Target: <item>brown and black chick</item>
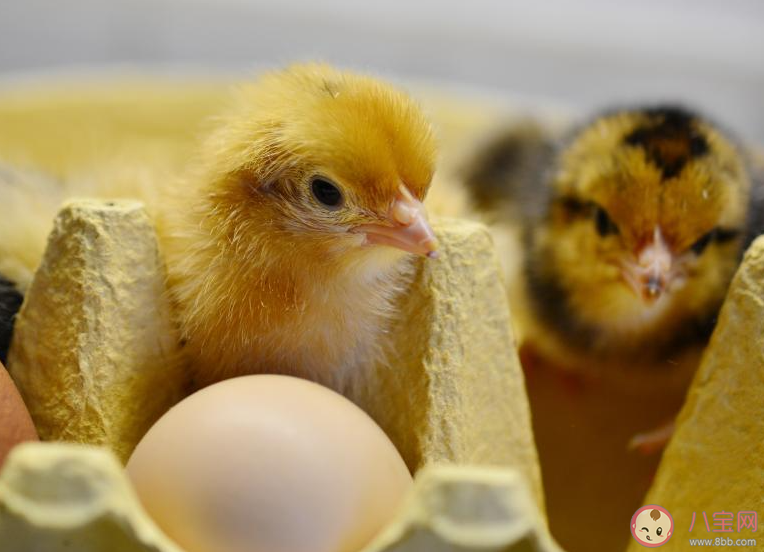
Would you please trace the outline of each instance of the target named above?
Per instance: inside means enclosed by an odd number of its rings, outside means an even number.
[[[626,374],[640,378],[646,370],[684,385],[697,364],[698,356],[710,334],[727,289],[747,244],[762,230],[762,196],[753,183],[745,152],[726,132],[702,116],[680,107],[661,106],[608,111],[556,140],[532,123],[503,135],[483,149],[472,162],[465,179],[476,204],[489,212],[494,227],[516,226],[521,259],[509,283],[512,304],[522,339],[538,354],[561,367],[622,379]]]

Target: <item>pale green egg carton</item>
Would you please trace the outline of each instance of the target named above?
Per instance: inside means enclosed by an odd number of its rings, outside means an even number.
[[[163,272],[153,228],[139,203],[79,201],[66,205],[59,214],[44,257],[18,318],[8,367],[29,408],[42,439],[69,443],[30,443],[14,448],[0,476],[0,548],[4,552],[179,551],[145,514],[120,466],[149,426],[184,393],[184,377],[171,360],[178,347],[163,286]],[[365,549],[369,551],[559,551],[546,529],[539,467],[531,429],[529,409],[498,264],[487,229],[478,224],[449,219],[435,224],[442,255],[437,262],[422,262],[410,290],[401,304],[401,323],[394,329],[397,354],[395,369],[381,368],[354,388],[361,390],[351,398],[363,407],[390,436],[415,476],[415,488],[395,520]]]

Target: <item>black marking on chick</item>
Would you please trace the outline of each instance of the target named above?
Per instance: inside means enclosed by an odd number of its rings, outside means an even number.
[[[673,107],[664,107],[660,108],[647,109],[643,112],[650,118],[650,122],[643,126],[638,127],[624,138],[624,144],[642,148],[650,161],[660,169],[664,180],[677,176],[688,162],[709,153],[709,146],[707,141],[698,130],[696,124],[696,117],[690,112],[681,108]]]
[[[594,342],[598,334],[597,328],[582,321],[570,304],[567,292],[563,289],[560,278],[541,255],[532,254],[526,256],[524,268],[529,295],[532,302],[532,306],[542,320],[561,336],[576,343],[580,343],[583,349]],[[526,249],[532,246],[533,239],[531,229],[525,231]]]
[[[337,88],[334,83],[332,83],[327,80],[323,80],[322,89],[333,98],[337,98],[339,94],[339,90]]]
[[[764,162],[759,166],[751,167],[752,177],[752,182],[751,199],[747,223],[747,229],[742,247],[746,248],[759,236],[764,235]]]
[[[716,227],[702,236],[691,246],[691,250],[697,255],[700,255],[705,250],[707,246],[713,242],[715,243],[724,244],[739,238],[742,232],[736,229]]]
[[[510,204],[522,205],[522,211],[528,211],[530,203],[541,199],[537,188],[540,186],[541,168],[550,164],[554,154],[554,146],[552,140],[542,128],[533,122],[520,122],[498,136],[494,136],[478,153],[462,171],[464,181],[471,194],[476,206],[483,211],[495,211]]]
[[[23,300],[23,296],[15,287],[14,283],[0,275],[0,362],[6,363],[12,335],[16,315],[20,308]]]

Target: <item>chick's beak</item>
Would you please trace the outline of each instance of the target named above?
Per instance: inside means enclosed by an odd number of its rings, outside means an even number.
[[[659,228],[656,227],[651,241],[639,250],[636,256],[636,261],[627,261],[623,263],[622,270],[623,277],[636,294],[647,304],[651,304],[658,300],[669,287],[674,278],[674,256],[665,241]]]
[[[354,227],[351,232],[365,234],[365,243],[385,245],[395,247],[411,253],[422,255],[432,258],[437,258],[437,242],[431,227],[428,223],[424,206],[402,183],[385,220],[390,224],[381,225],[371,224]]]

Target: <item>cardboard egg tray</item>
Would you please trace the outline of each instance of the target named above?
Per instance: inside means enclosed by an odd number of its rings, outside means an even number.
[[[552,532],[564,542],[567,552],[643,550],[628,534],[629,514],[641,504],[659,504],[671,512],[677,525],[670,550],[693,550],[685,521],[702,512],[757,510],[764,494],[764,405],[764,237],[750,247],[731,287],[714,334],[682,408],[676,430],[644,497],[643,487],[632,485],[631,472],[593,449],[582,459],[571,454],[568,441],[558,447],[560,465],[571,467],[569,472],[544,471],[545,501],[536,443],[548,450],[538,419],[552,420],[551,441],[563,443],[572,426],[585,424],[565,410],[570,390],[535,404],[533,427],[526,388],[533,390],[539,381],[525,382],[510,324],[510,313],[492,240],[482,225],[453,219],[435,222],[443,254],[437,262],[421,262],[410,290],[398,305],[402,316],[395,330],[396,366],[377,368],[352,387],[349,397],[367,411],[392,439],[415,477],[415,488],[395,519],[363,552],[402,551],[560,551],[548,529],[547,512],[563,511],[553,519]],[[17,446],[0,472],[0,551],[181,552],[144,513],[121,466],[150,424],[187,392],[177,356],[178,348],[164,287],[163,267],[151,222],[139,203],[79,201],[65,206],[57,217],[46,252],[18,318],[8,367],[25,400],[43,442]],[[622,423],[625,406],[611,397],[612,409],[594,411],[606,434]],[[588,480],[580,471],[588,465]],[[561,509],[558,498],[569,500]]]
[[[133,202],[99,202],[83,200],[66,205],[57,217],[47,250],[18,317],[8,367],[27,404],[42,440],[69,442],[24,444],[13,450],[0,477],[0,532],[4,552],[75,549],[81,552],[109,550],[173,551],[178,549],[147,519],[119,466],[151,424],[184,393],[185,380],[175,361],[177,337],[173,332],[155,233],[141,205]],[[395,331],[396,365],[372,371],[353,397],[387,432],[416,476],[415,491],[399,516],[367,550],[557,550],[545,527],[539,469],[530,426],[530,415],[497,262],[486,228],[474,223],[452,220],[435,224],[443,255],[438,262],[421,262],[411,289],[399,305],[403,316]]]

